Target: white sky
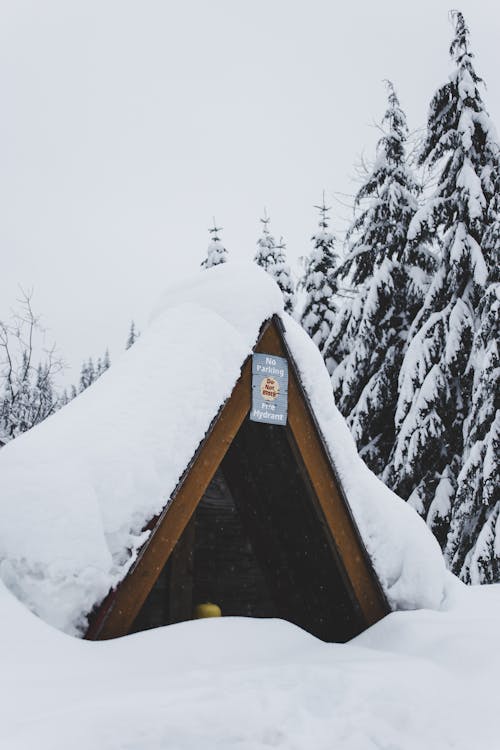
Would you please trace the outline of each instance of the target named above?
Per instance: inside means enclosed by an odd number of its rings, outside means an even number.
[[[431,94],[449,75],[450,0],[353,0],[344,3],[333,0],[181,0],[0,0],[0,254],[0,317],[16,302],[18,284],[35,287],[35,303],[65,359],[75,367],[67,376],[75,381],[82,358],[100,354],[108,344],[113,358],[122,350],[131,317],[144,326],[151,306],[171,278],[195,269],[204,256],[212,214],[224,228],[223,239],[233,258],[252,258],[264,204],[269,209],[273,233],[284,236],[292,262],[309,251],[320,193],[353,192],[353,166],[363,149],[370,156],[378,134],[371,125],[382,116],[385,105],[384,77],[393,79],[413,129],[424,125]],[[484,98],[496,124],[500,126],[499,60],[500,4],[495,0],[464,0],[459,4],[469,24],[477,69],[490,86]],[[334,226],[340,227],[347,211],[337,204]]]

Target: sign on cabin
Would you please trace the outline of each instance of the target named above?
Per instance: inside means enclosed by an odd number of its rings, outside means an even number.
[[[288,398],[288,364],[286,359],[275,355],[260,353],[254,353],[252,359],[252,408],[250,414],[250,420],[258,422],[286,426],[287,420]]]

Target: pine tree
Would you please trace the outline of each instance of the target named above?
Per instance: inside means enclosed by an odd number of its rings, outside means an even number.
[[[335,276],[338,255],[335,249],[335,239],[328,227],[330,207],[325,206],[325,197],[323,192],[323,201],[321,206],[315,206],[320,213],[320,217],[318,229],[312,238],[313,249],[307,261],[304,277],[301,284],[306,291],[307,295],[301,318],[302,326],[323,353],[325,344],[333,325],[337,308],[334,295],[338,292],[338,283]]]
[[[17,374],[12,388],[8,387],[0,406],[1,432],[6,440],[11,440],[38,424],[57,410],[58,404],[52,380],[52,372],[50,363],[40,364],[35,368],[31,365],[28,350],[22,352],[22,362],[21,367]]]
[[[108,348],[106,350],[103,358],[99,357],[95,366],[94,365],[92,357],[83,363],[81,368],[78,392],[81,393],[100,377],[110,366],[111,363]]]
[[[96,370],[94,366],[91,356],[87,361],[82,364],[80,376],[79,387],[79,392],[82,392],[92,384],[95,380],[97,376]]]
[[[500,581],[500,501],[497,489],[500,485],[500,368],[498,347],[500,319],[500,176],[497,172],[496,190],[487,210],[487,223],[482,246],[491,266],[489,284],[480,306],[480,322],[473,346],[474,378],[472,397],[472,408],[464,429],[465,447],[462,469],[458,478],[458,487],[452,513],[450,530],[444,555],[451,569],[467,583],[491,583]]]
[[[446,543],[456,492],[474,493],[474,480],[465,491],[465,477],[461,472],[464,450],[464,426],[468,424],[473,380],[473,342],[478,324],[477,313],[493,260],[492,249],[486,241],[492,222],[488,217],[498,189],[499,156],[495,132],[484,106],[479,89],[481,80],[474,70],[469,44],[469,33],[461,12],[452,12],[456,31],[449,51],[456,66],[447,83],[437,91],[431,102],[426,135],[419,159],[420,163],[437,170],[437,184],[433,196],[417,213],[410,226],[409,235],[412,245],[437,239],[441,250],[440,265],[412,327],[410,343],[403,362],[399,384],[399,400],[396,415],[397,441],[390,465],[385,474],[386,481],[424,516],[442,544]],[[448,552],[449,560],[455,557],[451,548]]]
[[[135,323],[132,319],[128,336],[126,343],[126,350],[128,350],[135,342],[139,336],[141,334],[136,330],[135,325]]]
[[[262,234],[257,241],[257,251],[253,260],[267,271],[275,263],[276,245],[274,236],[270,233],[269,228],[270,218],[267,214],[267,210],[264,210],[264,217],[260,219],[262,226]]]
[[[263,225],[262,234],[257,243],[257,251],[254,257],[254,261],[265,269],[274,279],[282,292],[284,300],[284,308],[286,312],[292,313],[295,301],[294,286],[289,265],[287,264],[285,251],[286,247],[282,237],[277,245],[275,239],[269,230],[269,225],[270,219],[264,210],[264,218],[260,219]]]
[[[43,421],[48,416],[56,411],[57,405],[57,399],[55,395],[53,384],[48,366],[40,363],[37,370],[37,376],[34,391],[37,397],[31,400],[35,403],[35,412],[31,420],[33,424]]]
[[[325,358],[332,377],[332,383],[338,407],[347,420],[362,456],[371,469],[380,473],[386,464],[394,444],[394,415],[396,410],[398,376],[410,325],[422,301],[429,268],[432,263],[429,252],[421,245],[410,250],[407,241],[408,227],[417,210],[420,188],[408,165],[405,151],[408,134],[406,118],[392,84],[388,82],[388,105],[381,124],[382,135],[379,140],[374,164],[354,200],[358,212],[347,234],[348,254],[336,273],[353,287],[353,297],[346,302],[337,316],[325,347]]]
[[[451,506],[450,532],[446,541],[445,556],[450,569],[467,582],[478,583],[500,581],[500,523],[496,523],[500,501],[497,494],[500,482],[500,367],[498,344],[500,337],[500,281],[492,281],[482,301],[480,323],[474,339],[471,362],[474,374],[471,401],[471,408],[464,425],[464,438],[465,446],[462,464],[456,483],[456,493]],[[498,265],[493,272],[493,277],[498,277]]]
[[[99,357],[98,362],[96,373],[96,379],[102,375],[109,368],[111,363],[110,358],[109,351],[107,348],[103,357]]]
[[[32,293],[22,291],[19,311],[15,312],[11,322],[0,321],[0,441],[4,443],[15,438],[33,427],[55,411],[58,403],[54,390],[53,377],[63,368],[63,363],[56,355],[54,346],[46,351],[46,359],[38,364],[34,363],[35,351],[43,346],[37,337],[43,332],[39,316],[34,313],[31,303]]]
[[[61,408],[66,405],[71,401],[71,396],[68,392],[67,388],[64,388],[57,401],[57,409]]]
[[[107,347],[105,353],[103,360],[103,371],[106,371],[111,365],[109,350]]]
[[[21,355],[21,361],[20,366],[17,371],[13,374],[11,381],[6,383],[6,391],[4,396],[2,412],[5,420],[4,425],[3,432],[8,440],[13,439],[27,430],[31,427],[29,415],[32,389],[31,378],[32,373],[30,361],[30,356],[28,350],[24,349]]]
[[[217,227],[214,217],[213,222],[213,228],[209,228],[210,241],[207,250],[207,256],[201,264],[202,267],[207,269],[220,264],[227,262],[228,254],[220,239],[219,234],[222,230],[222,227]]]
[[[279,287],[283,295],[284,301],[284,311],[292,315],[295,303],[295,289],[291,274],[290,267],[287,262],[286,255],[286,245],[282,236],[279,243],[276,246],[276,263],[270,267],[268,271],[275,280]]]

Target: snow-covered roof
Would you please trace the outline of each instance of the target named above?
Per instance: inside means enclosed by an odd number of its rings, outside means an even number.
[[[440,607],[448,580],[438,544],[416,512],[384,486],[360,460],[347,426],[334,405],[330,381],[319,351],[297,323],[283,312],[281,293],[272,279],[256,265],[229,263],[199,272],[192,278],[170,288],[153,312],[147,329],[130,349],[90,387],[53,416],[3,448],[0,453],[0,578],[28,607],[46,621],[69,633],[81,633],[86,627],[86,614],[124,577],[147,536],[144,525],[164,508],[220,407],[230,395],[246,357],[251,353],[263,322],[276,313],[283,319],[286,339],[327,446],[334,461],[365,544],[392,608]]]

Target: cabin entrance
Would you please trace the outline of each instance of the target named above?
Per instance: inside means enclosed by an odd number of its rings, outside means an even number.
[[[130,633],[194,618],[195,605],[211,601],[219,606],[224,616],[278,617],[291,621],[323,640],[342,642],[361,632],[364,626],[359,605],[353,595],[331,533],[326,523],[289,429],[245,420],[135,620]]]

